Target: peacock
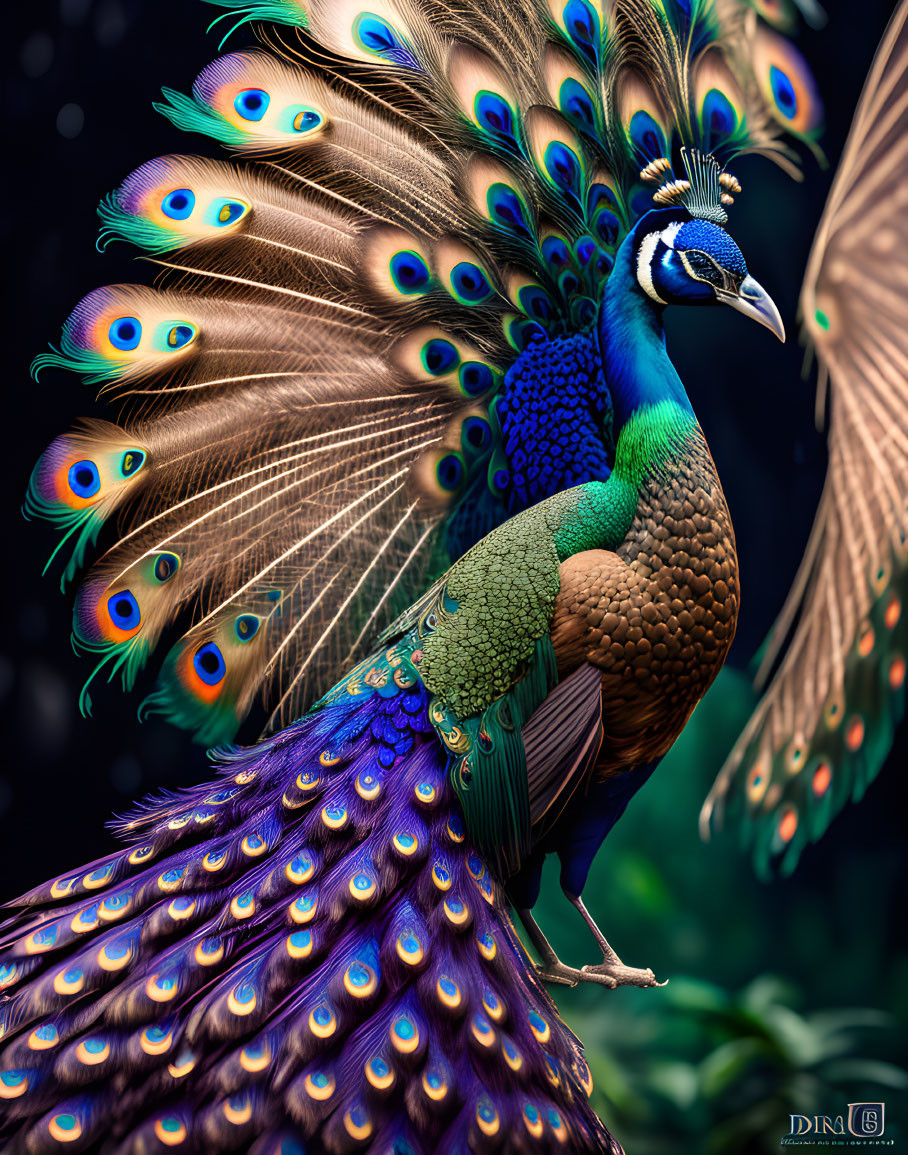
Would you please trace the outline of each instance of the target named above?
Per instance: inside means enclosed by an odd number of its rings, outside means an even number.
[[[52,442],[34,469],[24,510],[58,525],[63,586],[76,579],[73,641],[98,675],[131,687],[152,660],[158,679],[140,711],[163,714],[215,753],[214,779],[145,801],[118,823],[119,848],[22,895],[1,930],[3,1150],[342,1152],[622,1151],[589,1106],[590,1071],[545,984],[654,987],[654,971],[622,962],[582,900],[590,865],[611,828],[670,747],[722,666],[735,634],[740,592],[733,526],[708,445],[664,343],[665,308],[728,305],[784,340],[782,317],[724,225],[742,185],[726,165],[756,151],[796,175],[801,152],[817,152],[823,112],[809,70],[790,40],[796,9],[762,0],[373,0],[219,0],[224,39],[256,30],[261,46],[227,51],[201,72],[188,95],[165,88],[160,110],[177,128],[221,142],[234,160],[172,155],[146,162],[100,203],[101,245],[128,241],[161,271],[159,284],[105,286],[82,299],[35,368],[65,367],[110,396],[117,421],[87,421]],[[906,4],[901,4],[875,61],[813,251],[802,296],[804,325],[831,383],[829,477],[801,573],[766,654],[770,688],[706,802],[704,825],[723,814],[740,823],[760,865],[791,869],[800,851],[877,772],[904,706],[908,422],[904,321]],[[595,962],[566,966],[533,917],[544,861],[559,857],[562,890],[591,929]],[[261,700],[268,720],[253,746],[234,742]],[[514,926],[515,911],[539,959],[533,962]]]

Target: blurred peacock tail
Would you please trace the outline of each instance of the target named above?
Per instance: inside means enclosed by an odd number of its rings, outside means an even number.
[[[202,70],[189,96],[166,89],[160,109],[176,126],[223,143],[233,161],[167,156],[146,163],[100,204],[101,242],[129,241],[162,271],[158,286],[110,285],[86,296],[35,369],[70,368],[115,403],[117,422],[87,422],[53,442],[34,469],[25,511],[57,523],[64,586],[76,578],[73,642],[128,689],[155,662],[158,684],[143,704],[221,751],[222,780],[147,803],[121,830],[128,847],[27,894],[4,931],[3,1095],[11,1150],[80,1149],[430,1152],[620,1149],[588,1108],[589,1070],[539,980],[653,983],[652,972],[623,967],[580,900],[592,856],[718,672],[734,633],[737,597],[733,531],[709,451],[665,348],[661,317],[667,304],[729,305],[783,335],[782,320],[722,225],[741,185],[722,165],[755,151],[794,171],[799,143],[815,150],[822,112],[804,61],[781,33],[796,25],[788,6],[720,0],[378,2],[365,11],[346,0],[221,0],[223,31],[256,29],[267,47],[227,53]],[[859,555],[880,565],[878,600],[806,647],[839,671],[862,614],[897,626],[890,590],[904,582],[904,385],[848,341],[845,253],[814,267],[815,310],[805,321],[833,378],[833,413],[865,406],[892,440],[875,447],[865,421],[835,441],[824,517],[842,508],[842,479],[863,478]],[[562,857],[562,884],[603,949],[602,967],[565,969],[531,918],[543,857]],[[762,847],[790,862],[806,838],[796,773],[743,815]],[[898,30],[858,123],[868,141],[901,116]],[[792,693],[770,690],[759,734],[776,747],[799,726],[809,682],[781,668]],[[824,235],[869,196],[860,147]],[[830,767],[820,831],[856,781],[855,760]],[[840,553],[841,527],[817,532],[804,586]],[[226,749],[261,699],[266,738],[251,749]],[[872,341],[879,310],[895,362],[904,339],[876,300],[861,330]],[[537,973],[509,922],[513,900],[545,965]],[[823,609],[806,614],[791,643],[798,648]],[[889,196],[895,165],[879,165],[879,196]],[[889,718],[901,709],[891,650]],[[905,229],[902,197],[891,228]]]
[[[826,482],[807,549],[786,604],[768,640],[757,683],[767,691],[718,776],[701,812],[701,830],[735,824],[761,875],[776,866],[790,874],[807,842],[817,840],[849,800],[859,800],[885,763],[896,727],[904,716],[908,628],[908,366],[905,281],[902,256],[908,237],[908,204],[904,191],[904,164],[908,127],[908,5],[899,3],[870,70],[809,260],[800,301],[805,333],[820,361],[817,422],[829,426],[829,461]]]
[[[472,846],[447,774],[445,751],[434,737],[413,638],[405,638],[357,667],[306,717],[259,745],[226,757],[219,779],[146,804],[118,828],[130,846],[34,890],[20,900],[25,908],[6,936],[4,984],[27,982],[2,1009],[9,1042],[0,1079],[11,1152],[94,1149],[103,1137],[110,1151],[360,1151],[621,1151],[589,1108],[590,1075],[579,1044],[557,1014],[513,930],[499,883]]]

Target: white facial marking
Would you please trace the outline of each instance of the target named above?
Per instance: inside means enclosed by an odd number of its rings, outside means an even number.
[[[674,240],[682,226],[683,222],[673,222],[660,232],[654,232],[647,235],[642,242],[638,251],[637,262],[637,276],[638,282],[650,298],[663,305],[667,303],[656,291],[653,281],[651,264],[657,245],[660,240],[670,249],[674,249]]]
[[[651,264],[654,253],[661,236],[660,232],[654,232],[647,235],[643,240],[639,248],[637,256],[637,278],[638,282],[650,298],[663,305],[667,303],[658,295],[653,282]]]
[[[674,241],[684,222],[677,221],[670,224],[660,234],[661,238],[668,248],[674,249]]]

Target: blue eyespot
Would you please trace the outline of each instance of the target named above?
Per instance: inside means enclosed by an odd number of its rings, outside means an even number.
[[[597,216],[595,222],[596,231],[603,243],[610,247],[615,247],[620,231],[620,221],[614,213],[607,209],[602,209]]]
[[[546,147],[544,154],[544,162],[546,170],[552,181],[562,189],[576,194],[580,183],[580,163],[574,151],[559,141],[552,141]]]
[[[561,271],[570,261],[570,250],[562,238],[549,235],[542,241],[542,254],[547,263],[555,269]]]
[[[779,110],[787,119],[794,119],[798,110],[797,96],[793,85],[788,76],[773,64],[770,69],[770,83],[774,99]]]
[[[506,330],[509,342],[519,351],[523,351],[533,343],[547,341],[548,337],[544,328],[537,322],[522,317],[518,317],[509,322]]]
[[[459,360],[459,355],[455,346],[449,341],[440,338],[436,338],[427,342],[422,349],[421,356],[424,366],[429,373],[435,376],[442,375],[455,367]]]
[[[521,309],[529,316],[543,323],[551,321],[555,314],[553,305],[545,291],[536,286],[528,285],[520,289],[518,296]]]
[[[600,183],[594,183],[590,187],[587,199],[587,215],[592,216],[604,204],[615,212],[619,209],[619,202],[614,192],[608,185]]]
[[[588,264],[597,252],[597,246],[594,240],[587,235],[579,238],[575,243],[575,250],[578,260],[582,266]]]
[[[419,254],[411,250],[404,250],[393,255],[390,262],[390,270],[395,287],[403,294],[412,294],[424,291],[430,282],[430,272],[425,262]]]
[[[471,305],[480,303],[488,298],[492,294],[492,289],[483,271],[476,265],[471,262],[464,261],[455,265],[451,272],[451,282],[455,293],[462,302]]]
[[[141,611],[134,595],[128,589],[114,594],[108,599],[107,606],[110,619],[117,628],[124,631],[130,631],[135,629],[141,624]]]
[[[203,683],[209,686],[215,686],[223,680],[226,674],[226,664],[220,649],[215,643],[208,643],[195,652],[193,659],[193,665],[196,673]]]
[[[238,93],[234,101],[234,106],[238,114],[246,120],[253,122],[261,121],[267,111],[270,101],[270,95],[262,89],[247,89]]]
[[[592,323],[598,314],[598,310],[596,302],[587,297],[580,297],[573,302],[571,308],[571,314],[574,324],[579,328],[583,328]]]
[[[469,416],[463,423],[461,429],[461,437],[463,446],[475,450],[482,450],[488,447],[491,442],[491,429],[489,423],[483,418],[476,416]]]
[[[190,216],[194,208],[196,201],[195,194],[188,188],[173,190],[165,196],[161,204],[161,210],[168,217],[175,220],[184,220]]]
[[[461,366],[459,372],[459,381],[464,392],[470,396],[477,396],[489,390],[494,383],[494,375],[490,367],[480,362],[464,362]]]
[[[244,202],[235,200],[222,200],[214,203],[206,216],[206,221],[215,227],[223,227],[231,224],[242,218],[249,210],[250,206]]]
[[[155,560],[153,572],[157,581],[164,583],[170,580],[176,573],[180,566],[181,562],[179,556],[173,553],[166,552],[158,555]]]
[[[580,290],[580,281],[579,277],[572,269],[568,268],[558,278],[558,286],[562,294],[567,300]]]
[[[98,468],[93,461],[86,459],[75,463],[70,468],[68,474],[69,487],[76,496],[83,499],[89,499],[98,493],[101,483]]]
[[[170,328],[167,335],[167,345],[172,350],[177,350],[184,347],[192,341],[196,334],[195,327],[188,324],[182,323]]]
[[[123,478],[127,478],[139,471],[146,459],[146,455],[144,451],[137,449],[132,449],[125,452],[122,457],[120,464],[120,473]]]
[[[563,11],[563,18],[565,26],[574,43],[595,63],[596,59],[596,47],[598,43],[600,34],[598,17],[591,6],[583,0],[569,0]]]
[[[559,91],[559,103],[561,110],[565,115],[585,129],[592,130],[595,126],[595,115],[592,101],[587,91],[581,83],[575,79],[569,77],[562,84]]]
[[[461,483],[464,473],[463,463],[457,454],[446,454],[439,461],[436,468],[437,477],[441,487],[448,491],[456,490]]]
[[[353,29],[353,33],[359,44],[364,50],[387,59],[397,64],[411,68],[419,68],[418,62],[405,43],[400,39],[395,30],[386,20],[369,13],[362,13],[357,17]]]
[[[257,615],[251,614],[244,614],[237,617],[234,628],[236,636],[240,642],[247,642],[251,640],[255,637],[260,627],[261,620]]]
[[[484,129],[497,135],[513,138],[514,134],[512,109],[507,102],[498,94],[485,90],[480,90],[474,100],[474,114],[479,125]]]
[[[301,133],[313,130],[322,124],[323,118],[318,112],[312,109],[303,109],[296,114],[293,119],[292,124],[294,131]]]
[[[662,129],[651,115],[643,110],[638,110],[631,118],[629,125],[629,134],[634,145],[648,160],[667,155],[665,140]],[[647,192],[647,196],[651,207],[651,193]]]
[[[123,351],[131,351],[137,348],[141,339],[142,327],[138,319],[133,317],[121,317],[112,322],[108,331],[109,340],[114,347]]]
[[[516,229],[526,233],[530,231],[521,199],[508,185],[501,183],[495,183],[489,187],[487,198],[490,214],[495,221],[507,228]]]
[[[723,92],[717,89],[710,89],[705,95],[702,108],[702,120],[709,134],[719,136],[726,136],[732,134],[737,126],[737,115],[731,103]]]

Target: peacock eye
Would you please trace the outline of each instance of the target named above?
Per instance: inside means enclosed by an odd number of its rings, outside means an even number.
[[[683,262],[688,273],[695,279],[727,291],[736,291],[742,279],[729,270],[719,266],[711,256],[699,250],[692,249],[688,250],[679,250]]]
[[[239,92],[234,101],[234,106],[237,112],[243,119],[253,122],[261,121],[267,111],[270,101],[270,95],[262,89],[248,89]]]
[[[210,686],[214,686],[220,683],[226,675],[226,664],[220,649],[215,643],[208,643],[197,650],[193,658],[193,664],[195,671],[203,683]]]
[[[463,463],[457,454],[446,454],[439,461],[437,467],[437,475],[439,483],[444,490],[452,491],[458,488],[463,478],[464,470]]]
[[[507,185],[497,181],[488,188],[487,200],[491,216],[500,224],[509,229],[518,229],[525,233],[530,231],[527,222],[524,207],[518,195]]]
[[[215,227],[220,228],[233,224],[249,213],[250,205],[242,201],[236,200],[221,200],[213,204],[206,215],[206,220]]]
[[[563,189],[576,193],[579,186],[581,172],[578,158],[571,148],[559,141],[552,141],[545,147],[544,158],[545,168],[553,181]]]
[[[71,490],[78,497],[85,499],[91,498],[97,494],[100,488],[100,476],[97,466],[93,461],[86,459],[74,463],[70,468],[68,474],[68,482]]]
[[[253,639],[257,634],[262,620],[257,615],[251,614],[243,614],[236,619],[235,626],[235,632],[239,641],[243,642],[247,642]]]
[[[459,372],[459,379],[464,392],[471,396],[477,396],[485,392],[492,387],[494,380],[493,372],[490,367],[480,362],[466,362],[461,365]]]
[[[588,93],[581,83],[573,78],[568,78],[562,84],[559,91],[559,104],[563,113],[576,121],[580,122],[585,127],[591,129],[595,128],[595,115],[593,105]]]
[[[478,304],[485,300],[491,293],[492,289],[483,271],[476,265],[471,262],[463,261],[455,265],[451,272],[451,282],[455,293],[459,299],[468,304]]]
[[[570,0],[564,7],[563,16],[566,27],[574,40],[583,50],[591,52],[598,38],[599,31],[594,13],[591,7],[580,0]]]
[[[189,189],[176,189],[166,195],[161,204],[161,209],[164,214],[173,220],[185,220],[191,215],[196,201],[194,193]]]
[[[298,112],[294,117],[292,124],[294,131],[301,133],[314,130],[322,123],[323,118],[318,112],[312,109],[305,109]]]
[[[127,631],[137,629],[141,622],[141,612],[135,596],[127,589],[111,595],[107,604],[109,617],[114,626],[121,630]]]
[[[484,90],[477,93],[474,102],[474,111],[477,121],[481,127],[495,134],[509,137],[513,136],[513,121],[511,107],[499,94]]]
[[[170,349],[175,350],[182,348],[189,344],[194,338],[196,334],[196,330],[193,326],[186,324],[177,324],[170,328],[167,335],[167,344]]]
[[[114,347],[122,351],[131,351],[137,348],[141,339],[142,329],[141,324],[136,317],[120,317],[112,322],[108,331],[109,340]]]
[[[794,119],[797,114],[798,106],[796,91],[789,77],[774,64],[770,69],[770,82],[772,91],[777,107],[784,117],[790,120]]]
[[[162,553],[156,558],[154,566],[154,576],[159,582],[164,583],[170,580],[176,573],[181,563],[179,556],[172,553]]]
[[[120,465],[120,472],[122,477],[126,478],[130,477],[137,472],[145,462],[146,456],[144,450],[132,449],[125,452],[122,457]]]
[[[429,270],[425,262],[419,254],[411,250],[403,250],[393,255],[390,262],[390,271],[395,285],[400,292],[407,294],[423,292],[429,284],[431,278]]]
[[[463,423],[461,434],[464,443],[474,449],[479,450],[486,448],[491,442],[491,431],[488,421],[478,416],[470,416]]]
[[[436,376],[444,374],[455,367],[459,361],[459,357],[456,347],[449,341],[439,338],[433,338],[424,345],[420,355],[427,371],[431,374]]]

